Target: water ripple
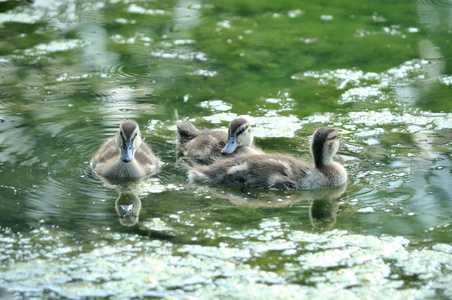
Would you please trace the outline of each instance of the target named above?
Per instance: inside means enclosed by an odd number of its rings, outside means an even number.
[[[108,63],[97,63],[90,65],[90,69],[94,72],[95,72],[107,75],[117,74],[119,69],[123,68],[123,64],[119,62],[115,61],[114,62]]]
[[[452,2],[449,0],[420,0],[417,2],[421,5],[428,6],[441,7],[445,7],[452,6]]]

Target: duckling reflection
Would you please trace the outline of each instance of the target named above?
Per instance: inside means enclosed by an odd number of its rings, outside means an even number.
[[[253,142],[254,140],[250,123],[244,117],[238,117],[231,121],[229,125],[228,133],[220,130],[200,130],[190,123],[186,122],[179,122],[177,125],[177,131],[178,147],[185,157],[189,158],[197,163],[204,164],[210,164],[220,159],[236,155],[253,154],[265,154],[262,150],[255,146]]]
[[[115,190],[118,192],[118,196],[115,201],[115,209],[119,217],[119,221],[121,225],[126,226],[132,226],[137,224],[139,220],[139,215],[141,208],[142,204],[140,199],[138,196],[138,190],[136,189],[137,185],[145,181],[148,177],[134,178],[111,178],[100,176],[98,173],[97,175],[101,180],[106,188]]]
[[[323,193],[316,195],[316,199],[312,199],[309,210],[309,214],[310,222],[313,228],[316,228],[328,230],[334,228],[337,220],[337,216],[339,209],[339,201],[341,197],[345,192],[345,185],[340,187],[326,189]]]
[[[312,228],[331,229],[335,226],[339,209],[339,201],[346,191],[346,185],[341,186],[314,190],[297,190],[287,191],[267,190],[263,191],[258,189],[242,190],[232,187],[225,187],[220,191],[210,186],[200,186],[198,188],[201,193],[206,193],[216,198],[223,199],[239,206],[243,206],[274,209],[280,209],[287,208],[300,203],[310,203],[309,208],[309,217]]]
[[[115,208],[118,215],[120,224],[124,226],[132,226],[138,223],[139,219],[139,215],[142,205],[141,201],[137,195],[129,191],[125,192],[119,192],[118,197],[115,202]]]

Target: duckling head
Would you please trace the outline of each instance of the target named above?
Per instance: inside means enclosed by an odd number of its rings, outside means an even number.
[[[226,146],[222,149],[221,153],[226,155],[231,154],[239,147],[244,146],[250,146],[253,142],[253,137],[250,124],[245,118],[240,117],[233,120],[230,124],[228,132],[228,140]]]
[[[120,150],[120,158],[123,162],[127,163],[133,160],[136,151],[140,146],[142,140],[141,137],[138,124],[133,121],[125,121],[121,123],[115,139],[116,143]]]
[[[316,130],[313,137],[311,144],[311,152],[314,158],[315,165],[318,169],[326,166],[330,166],[333,162],[333,157],[337,152],[340,146],[340,142],[339,140],[337,131],[333,128],[321,127]]]

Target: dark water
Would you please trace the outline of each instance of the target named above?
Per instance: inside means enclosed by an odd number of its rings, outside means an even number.
[[[451,225],[452,213],[452,94],[451,1],[119,1],[53,1],[7,1],[0,4],[0,270],[0,297],[35,298],[119,298],[153,297],[209,299],[366,298],[452,298],[452,264]],[[189,185],[184,170],[176,164],[174,110],[200,128],[224,128],[236,115],[245,115],[253,123],[256,144],[266,151],[287,153],[309,161],[309,139],[318,126],[336,127],[347,146],[335,158],[347,167],[350,179],[346,188],[317,191],[243,191],[230,187]],[[115,133],[121,120],[132,119],[138,121],[145,139],[165,164],[159,174],[129,189],[112,188],[90,172],[89,161],[103,141]],[[117,211],[134,203],[133,217],[120,219]]]

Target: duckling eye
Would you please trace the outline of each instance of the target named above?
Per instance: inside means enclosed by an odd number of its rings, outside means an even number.
[[[238,131],[238,135],[242,133],[248,129],[248,126],[244,126],[246,127],[241,128],[239,132]]]

